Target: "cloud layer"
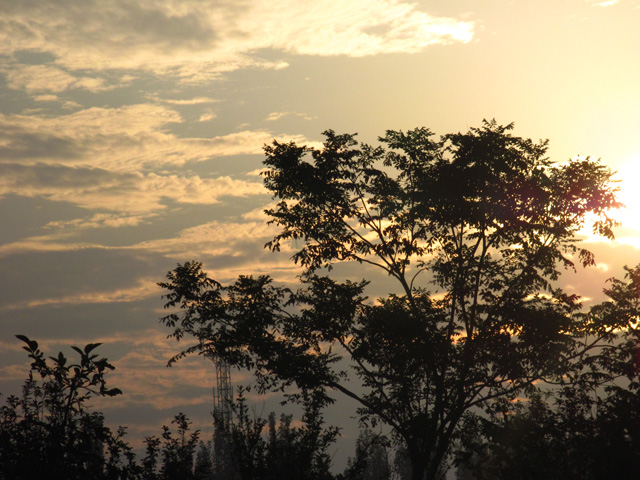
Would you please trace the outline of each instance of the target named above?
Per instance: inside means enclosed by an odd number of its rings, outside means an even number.
[[[106,226],[125,225],[132,222],[130,216],[145,215],[164,209],[165,198],[180,203],[211,205],[224,196],[251,196],[265,193],[260,181],[254,178],[241,179],[224,176],[205,178],[184,168],[186,164],[210,161],[229,156],[260,154],[263,145],[279,137],[265,130],[256,131],[246,130],[207,139],[180,137],[167,131],[167,124],[183,122],[181,116],[171,108],[155,104],[139,104],[115,108],[91,108],[60,116],[28,115],[0,115],[0,196],[11,194],[27,197],[43,197],[52,201],[67,202],[87,209],[118,213],[130,219],[120,222],[108,217],[92,217],[86,222]],[[284,135],[279,139],[310,143],[300,135]]]
[[[469,41],[473,35],[473,24],[452,19],[433,17],[412,4],[394,0],[350,0],[346,2],[281,0],[265,2],[259,0],[225,1],[195,0],[172,1],[162,0],[111,1],[77,0],[66,2],[63,7],[55,0],[22,1],[2,0],[0,4],[0,55],[10,56],[23,51],[51,54],[56,66],[26,66],[15,69],[9,76],[9,86],[30,91],[58,92],[71,88],[108,89],[109,79],[95,77],[95,72],[119,70],[138,70],[177,76],[186,81],[199,81],[242,68],[284,68],[286,62],[266,60],[256,53],[268,49],[302,55],[345,55],[358,57],[383,53],[416,52],[431,44]]]

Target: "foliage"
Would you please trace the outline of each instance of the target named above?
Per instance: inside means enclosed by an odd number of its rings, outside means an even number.
[[[199,430],[189,433],[190,423],[184,413],[178,413],[172,421],[177,427],[176,437],[167,425],[162,427],[162,440],[152,436],[144,439],[147,446],[146,456],[143,460],[144,476],[145,480],[173,480],[182,479],[189,480],[194,478],[194,472],[193,455],[198,444]],[[162,460],[158,469],[158,459]]]
[[[612,478],[637,478],[640,474],[640,454],[637,447],[640,440],[638,435],[640,398],[637,392],[622,399],[613,394],[596,400],[594,391],[567,387],[555,392],[551,399],[534,394],[527,402],[520,402],[491,421],[479,416],[467,424],[468,431],[462,440],[463,447],[458,454],[459,468],[471,472],[474,479],[571,479],[604,480]]]
[[[606,327],[615,338],[615,344],[590,357],[587,365],[589,370],[581,374],[574,382],[543,392],[532,389],[527,400],[513,404],[503,403],[493,410],[490,418],[474,417],[469,416],[458,456],[458,463],[465,469],[471,471],[475,479],[514,478],[583,479],[636,478],[640,476],[640,384],[638,380],[638,348],[640,344],[640,332],[635,328],[640,314],[640,266],[633,268],[625,267],[625,280],[610,278],[611,287],[604,290],[609,300],[593,307],[586,316],[595,329]],[[608,380],[599,387],[592,380],[593,376]]]
[[[198,447],[194,468],[194,480],[209,480],[213,478],[214,472],[213,458],[212,455],[213,446],[211,440],[206,443],[200,441]]]
[[[114,367],[105,359],[92,352],[101,344],[89,344],[83,348],[72,347],[79,355],[78,363],[71,363],[61,351],[56,357],[46,358],[36,342],[22,335],[18,336],[32,361],[29,375],[23,386],[21,397],[10,396],[0,410],[0,478],[4,480],[45,478],[56,479],[94,479],[129,478],[137,472],[132,450],[123,439],[126,430],[121,428],[115,435],[105,426],[102,414],[88,411],[87,402],[90,398],[101,396],[114,396],[122,393],[118,388],[107,388],[105,375]]]
[[[189,422],[184,414],[178,414],[172,422],[178,426],[176,437],[167,426],[163,427],[162,440],[153,436],[146,439],[146,454],[141,463],[137,463],[133,449],[125,440],[126,428],[120,426],[115,433],[104,425],[104,416],[99,412],[91,412],[87,403],[94,397],[121,395],[120,389],[107,387],[106,374],[115,368],[107,360],[94,353],[99,344],[93,343],[81,348],[71,347],[80,357],[75,364],[61,352],[55,357],[45,357],[37,342],[22,335],[18,335],[32,361],[29,375],[22,388],[22,396],[9,396],[4,406],[0,407],[0,480],[76,480],[172,480],[198,478],[193,476],[193,456],[199,432],[189,433]]]
[[[332,427],[326,428],[319,410],[320,404],[312,396],[302,400],[305,408],[302,418],[302,424],[299,428],[292,425],[292,416],[283,414],[277,423],[275,413],[271,413],[267,419],[251,414],[245,395],[246,389],[241,388],[236,401],[232,405],[234,421],[226,426],[220,419],[216,419],[216,428],[227,444],[229,459],[231,465],[226,477],[241,480],[277,480],[283,478],[294,480],[328,480],[334,478],[329,470],[330,460],[327,450],[335,440],[338,430]]]
[[[292,259],[304,268],[298,291],[276,286],[268,276],[241,276],[227,287],[206,276],[198,262],[187,262],[169,273],[165,287],[166,307],[175,310],[162,319],[174,338],[195,337],[198,342],[179,353],[170,362],[189,354],[213,351],[233,365],[253,370],[262,390],[296,388],[331,403],[331,392],[340,392],[359,402],[361,418],[387,423],[406,448],[415,480],[439,478],[467,413],[513,399],[536,382],[574,382],[595,368],[594,374],[583,380],[596,384],[606,380],[606,357],[591,354],[617,340],[612,317],[607,314],[579,315],[579,298],[554,286],[563,269],[593,265],[593,254],[579,247],[577,235],[588,215],[595,217],[594,232],[612,239],[614,222],[606,212],[618,206],[608,168],[588,158],[557,165],[545,158],[547,143],[511,136],[512,125],[501,126],[492,121],[466,133],[450,134],[435,141],[430,130],[388,131],[378,147],[357,143],[353,135],[338,135],[328,130],[322,150],[277,141],[266,148],[264,184],[280,202],[267,212],[281,231],[266,247],[276,251],[292,240],[299,248]],[[379,269],[396,282],[396,291],[374,302],[366,301],[366,280],[340,281],[330,276],[332,267],[347,260]],[[628,319],[619,318],[615,326],[628,329]]]
[[[343,480],[389,480],[392,474],[391,467],[389,460],[389,452],[390,444],[389,439],[382,435],[375,433],[367,428],[365,428],[360,431],[356,444],[355,457],[349,459],[348,466],[342,477]]]

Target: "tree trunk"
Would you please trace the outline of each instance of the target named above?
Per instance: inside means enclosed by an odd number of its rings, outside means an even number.
[[[418,448],[414,446],[408,445],[408,451],[411,464],[411,480],[425,480],[426,473],[428,465],[428,455],[426,455]]]
[[[411,465],[411,480],[439,480],[441,478],[441,462],[442,458],[434,459],[427,453],[421,452],[417,449],[409,449],[409,454]]]

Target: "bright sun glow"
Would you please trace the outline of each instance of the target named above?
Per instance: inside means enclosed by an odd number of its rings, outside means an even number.
[[[619,200],[627,206],[616,213],[616,217],[621,223],[623,227],[640,230],[640,154],[639,154],[620,167],[616,176],[620,181]]]
[[[618,186],[620,190],[617,195],[618,200],[623,203],[626,207],[608,213],[621,224],[622,230],[614,230],[617,243],[628,244],[640,249],[640,153],[616,169],[615,180],[619,181]],[[578,233],[587,242],[602,243],[609,243],[610,241],[593,233],[593,225],[597,217],[591,213],[585,216],[585,223]]]

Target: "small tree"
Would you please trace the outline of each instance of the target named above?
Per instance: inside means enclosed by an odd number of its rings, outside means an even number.
[[[343,476],[343,480],[390,480],[392,471],[389,459],[389,452],[390,442],[388,438],[380,434],[377,434],[366,428],[360,430],[356,445],[355,457],[349,459],[348,466]]]
[[[87,402],[92,397],[120,395],[121,391],[116,388],[107,388],[106,375],[114,367],[105,359],[92,352],[101,344],[88,344],[84,348],[72,347],[79,355],[79,360],[73,364],[61,351],[57,356],[46,358],[36,342],[22,335],[18,336],[32,360],[30,373],[22,388],[22,396],[8,396],[6,405],[0,408],[0,476],[1,480],[26,479],[122,479],[134,477],[138,473],[131,447],[122,439],[126,431],[121,427],[115,435],[104,424],[102,413],[88,411]]]
[[[580,247],[576,235],[588,214],[595,216],[594,231],[611,239],[614,221],[607,216],[608,209],[618,207],[608,168],[595,161],[580,158],[557,166],[545,158],[547,143],[511,136],[512,125],[501,126],[492,121],[464,133],[447,135],[436,141],[429,130],[388,131],[377,148],[356,142],[354,136],[327,131],[323,149],[276,142],[266,148],[265,185],[280,203],[266,211],[281,231],[267,246],[275,252],[291,240],[299,248],[292,258],[305,269],[297,292],[273,285],[270,277],[242,277],[227,287],[206,276],[198,262],[184,263],[168,274],[166,307],[180,309],[161,319],[178,341],[188,334],[198,341],[169,362],[191,353],[214,351],[231,364],[253,370],[262,389],[285,389],[291,385],[331,402],[334,391],[360,402],[359,415],[387,424],[406,447],[414,480],[439,478],[466,413],[512,399],[538,381],[557,381],[589,369],[588,353],[612,339],[611,329],[596,327],[591,318],[577,315],[580,299],[554,286],[563,269],[594,264],[593,254]],[[374,302],[366,301],[367,280],[340,281],[328,275],[334,265],[349,261],[379,269],[396,282],[396,291]],[[594,334],[591,342],[584,341],[585,332]]]
[[[163,430],[162,437],[164,441],[161,452],[162,463],[161,472],[161,478],[164,480],[187,480],[193,478],[193,457],[199,436],[199,430],[189,434],[189,427],[190,423],[187,418],[183,413],[179,413],[171,422],[177,426],[177,433],[175,437],[168,426],[163,426]]]
[[[213,445],[211,441],[205,443],[201,441],[199,442],[194,469],[194,480],[213,480],[214,470],[212,453],[213,449]]]
[[[183,413],[178,413],[170,423],[177,425],[177,430],[174,435],[170,426],[163,425],[161,438],[150,436],[145,439],[146,449],[146,454],[142,461],[142,480],[192,480],[196,474],[194,470],[194,452],[198,444],[199,430],[189,432],[191,423]]]

